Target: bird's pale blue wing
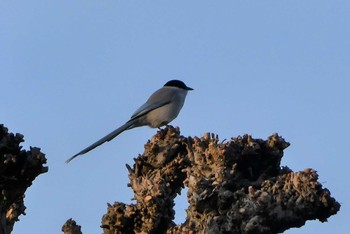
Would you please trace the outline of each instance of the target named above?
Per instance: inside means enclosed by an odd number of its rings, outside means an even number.
[[[163,106],[169,104],[173,100],[175,93],[173,92],[169,92],[169,89],[167,89],[161,88],[152,94],[147,101],[147,102],[137,109],[132,116],[130,120],[132,120],[141,116],[142,116],[155,109]]]
[[[148,113],[153,110],[168,104],[172,101],[168,100],[163,100],[161,101],[156,102],[152,103],[149,103],[147,102],[137,109],[133,115],[131,116],[131,120],[132,120],[139,117],[144,115]]]

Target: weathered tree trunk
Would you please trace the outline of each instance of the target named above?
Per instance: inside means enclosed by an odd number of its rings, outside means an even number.
[[[81,226],[76,224],[76,222],[74,220],[70,219],[68,220],[67,220],[65,224],[61,227],[63,228],[61,229],[64,234],[82,234],[81,230]]]
[[[145,146],[145,152],[136,159],[132,169],[128,164],[130,182],[129,186],[133,189],[136,203],[128,205],[120,202],[108,206],[107,212],[102,219],[102,227],[105,234],[126,233],[279,233],[293,227],[301,227],[308,220],[317,219],[324,223],[329,216],[336,214],[341,205],[330,196],[330,192],[317,181],[318,176],[315,170],[309,169],[299,172],[294,172],[288,168],[279,166],[284,150],[290,144],[275,133],[266,140],[254,139],[247,135],[240,137],[234,138],[226,142],[219,142],[218,137],[207,133],[201,138],[182,137],[178,128],[168,127],[159,131]],[[174,223],[174,198],[180,193],[184,186],[188,187],[187,195],[189,203],[186,222],[178,225]]]
[[[1,220],[0,227],[0,234],[8,234],[12,232],[15,223],[20,215],[25,213],[25,206],[23,200],[26,189],[32,185],[32,183],[37,176],[48,171],[48,167],[42,166],[46,163],[46,159],[43,153],[41,153],[39,148],[31,147],[29,151],[22,150],[20,144],[23,140],[23,135],[19,134],[8,133],[8,129],[1,125],[0,126],[0,187],[1,191],[0,196],[0,216]]]

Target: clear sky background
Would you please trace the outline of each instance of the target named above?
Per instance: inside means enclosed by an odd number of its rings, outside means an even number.
[[[346,0],[316,1],[132,1],[105,0],[15,1],[2,0],[0,4],[0,79],[1,83],[0,120],[12,132],[25,134],[24,148],[39,146],[48,158],[49,172],[38,177],[26,193],[25,203],[27,215],[21,217],[14,229],[14,234],[31,233],[41,234],[59,233],[66,220],[72,217],[82,226],[83,233],[102,233],[100,226],[102,215],[106,213],[107,202],[121,201],[129,204],[134,193],[127,187],[128,179],[125,164],[133,165],[133,158],[143,151],[143,146],[157,131],[147,127],[130,130],[108,143],[66,165],[65,160],[125,122],[150,94],[171,79],[180,79],[195,90],[189,94],[181,114],[171,123],[180,127],[183,136],[201,136],[206,132],[217,133],[222,140],[247,133],[256,138],[266,138],[276,131],[292,144],[286,151],[282,163],[295,171],[312,168],[318,171],[322,183],[342,205],[340,212],[323,224],[318,221],[309,221],[303,228],[287,230],[287,234],[316,233],[348,233],[350,212],[349,156],[350,110],[349,102],[350,72],[350,2]],[[184,193],[176,202],[176,222],[181,223],[185,218],[186,198]]]

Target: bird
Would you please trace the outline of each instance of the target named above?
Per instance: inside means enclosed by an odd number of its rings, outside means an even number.
[[[159,128],[169,123],[177,117],[184,104],[188,91],[194,90],[191,88],[186,86],[184,82],[179,80],[169,80],[164,86],[153,93],[144,104],[140,106],[126,123],[110,133],[91,145],[82,150],[65,161],[68,163],[78,156],[85,154],[90,151],[104,143],[113,139],[124,131],[134,128],[144,126],[148,126],[152,128]]]

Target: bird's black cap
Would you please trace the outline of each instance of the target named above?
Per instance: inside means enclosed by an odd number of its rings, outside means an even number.
[[[171,80],[167,82],[164,86],[171,87],[175,87],[187,90],[194,90],[191,88],[186,86],[185,83],[179,80]]]

